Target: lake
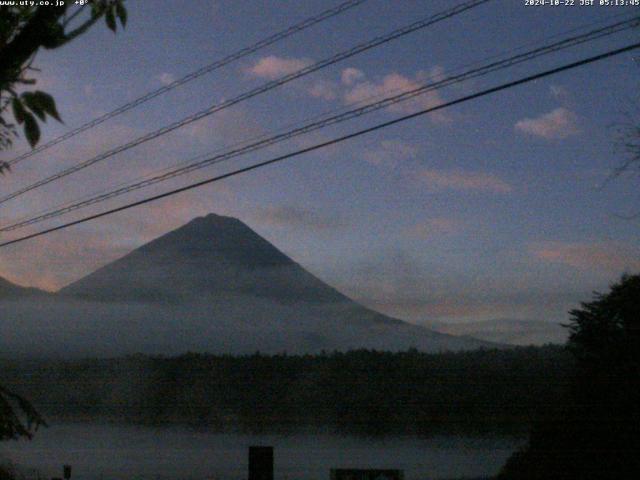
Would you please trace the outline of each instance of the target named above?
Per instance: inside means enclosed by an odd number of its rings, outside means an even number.
[[[73,468],[72,480],[103,480],[130,478],[161,480],[170,478],[235,480],[247,478],[248,447],[252,445],[274,445],[276,479],[317,480],[329,478],[329,469],[333,467],[356,468],[395,468],[405,470],[405,480],[475,477],[495,474],[514,450],[524,442],[519,438],[481,438],[442,436],[424,438],[415,436],[374,438],[320,434],[263,435],[214,433],[179,427],[164,428],[89,424],[65,424],[52,426],[39,431],[31,442],[3,442],[0,446],[0,456],[27,470],[27,477],[36,477],[35,468],[46,478],[62,477],[62,464],[71,464]]]

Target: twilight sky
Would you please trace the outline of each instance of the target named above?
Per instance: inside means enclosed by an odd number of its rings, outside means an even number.
[[[20,284],[55,290],[156,237],[208,212],[236,216],[316,275],[370,307],[418,323],[429,320],[457,321],[508,318],[565,321],[567,311],[626,272],[640,271],[640,217],[624,219],[640,212],[639,177],[630,175],[608,179],[625,157],[616,139],[616,126],[638,112],[638,80],[640,56],[636,51],[404,123],[349,142],[119,214],[0,250],[0,275]],[[89,195],[250,138],[276,132],[375,95],[405,89],[521,47],[532,48],[577,27],[614,22],[612,17],[639,11],[637,7],[526,7],[523,0],[497,0],[254,98],[0,206],[1,224]],[[38,87],[54,95],[65,124],[48,123],[43,130],[43,142],[268,35],[340,2],[336,0],[280,0],[269,2],[222,0],[130,0],[128,28],[114,35],[102,25],[60,50],[40,53],[35,64],[40,70]],[[363,5],[184,86],[21,163],[0,184],[3,195],[197,111],[366,40],[459,3],[452,0],[370,0]],[[70,220],[349,132],[531,73],[637,41],[638,29],[440,91],[362,118],[191,174],[64,217]],[[52,221],[1,236],[4,241],[57,223]],[[6,161],[29,149],[21,139],[12,151],[0,153]]]

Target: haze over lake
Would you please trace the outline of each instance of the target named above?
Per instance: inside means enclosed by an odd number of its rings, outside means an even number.
[[[313,480],[329,478],[329,468],[335,467],[399,468],[405,470],[405,480],[424,478],[458,478],[494,475],[509,456],[524,441],[509,437],[482,438],[445,436],[422,438],[414,436],[373,438],[324,434],[260,435],[238,434],[219,434],[179,427],[164,428],[87,424],[57,424],[38,432],[32,442],[5,442],[0,447],[0,457],[10,458],[15,464],[29,466],[28,475],[34,475],[35,468],[46,478],[61,475],[61,467],[64,463],[73,465],[73,480],[129,478],[158,479],[180,478],[229,480],[247,477],[247,448],[252,445],[271,445],[275,447],[275,476],[279,479]]]

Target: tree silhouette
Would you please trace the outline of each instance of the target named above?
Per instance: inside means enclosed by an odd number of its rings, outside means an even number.
[[[30,6],[25,4],[41,2],[17,2],[13,5],[0,6],[0,151],[11,147],[17,132],[16,123],[22,127],[25,137],[32,147],[36,145],[41,137],[38,122],[46,121],[48,116],[61,121],[52,96],[39,90],[25,91],[37,82],[28,76],[34,72],[33,61],[40,48],[53,49],[63,46],[87,31],[103,17],[107,27],[115,32],[117,27],[116,17],[123,27],[126,23],[127,13],[122,0],[94,0],[90,2],[84,0],[79,2],[66,1],[57,6],[51,5]],[[45,424],[44,420],[26,399],[0,385],[0,440],[15,439],[22,437],[30,438],[38,427]],[[9,168],[7,164],[0,161],[0,174]],[[13,121],[9,118],[9,110],[13,117]]]
[[[14,440],[22,437],[31,438],[34,430],[41,426],[46,426],[46,422],[30,403],[22,397],[12,392],[0,385],[0,440]]]
[[[500,475],[500,479],[635,479],[640,478],[640,370],[640,275],[625,276],[606,294],[594,294],[593,300],[570,312],[570,336],[567,347],[576,359],[576,366],[565,404],[558,408],[556,421],[538,424],[533,429],[527,446],[510,458]]]
[[[617,136],[618,144],[622,149],[625,156],[624,161],[614,170],[613,175],[616,176],[626,172],[637,170],[636,173],[640,171],[640,119],[637,113],[635,115],[627,114],[627,120],[617,127]]]
[[[61,121],[52,96],[40,90],[22,91],[36,84],[36,80],[29,76],[38,69],[33,67],[33,61],[40,48],[56,49],[70,42],[90,29],[99,20],[104,17],[108,27],[115,32],[117,27],[116,18],[120,20],[122,26],[126,25],[127,12],[123,4],[124,0],[84,0],[80,2],[65,1],[58,5],[31,6],[23,4],[40,2],[17,2],[13,5],[0,7],[0,150],[9,148],[17,134],[16,124],[20,125],[28,142],[33,148],[40,140],[40,130],[38,122],[46,121],[48,116]],[[0,173],[7,169],[7,165],[0,162]],[[12,114],[13,122],[7,117],[10,110]]]

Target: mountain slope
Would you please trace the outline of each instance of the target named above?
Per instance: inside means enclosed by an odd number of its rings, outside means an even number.
[[[287,352],[301,353],[362,348],[397,351],[414,347],[427,352],[470,349],[496,346],[488,342],[439,333],[380,314],[353,301],[308,272],[239,220],[208,214],[148,243],[66,287],[45,302],[0,302],[0,317],[20,320],[0,326],[0,347],[23,356],[36,349],[51,356],[62,351],[67,355],[109,356],[135,353],[176,354],[192,351],[219,353]],[[22,338],[29,338],[29,344],[23,344]]]
[[[51,295],[46,292],[35,288],[27,287],[23,287],[13,283],[1,277],[0,278],[0,300],[9,300],[34,297],[45,297]]]
[[[349,301],[345,296],[312,275],[240,221],[234,218],[211,214],[193,220],[184,226],[152,241],[114,262],[62,289],[60,293],[86,299],[102,301],[158,301],[175,302],[186,301],[204,295],[217,295],[231,293],[271,298],[286,303],[298,301],[317,303],[337,303]]]
[[[534,345],[557,344],[564,344],[568,338],[568,330],[558,323],[546,321],[503,319],[494,319],[496,320],[479,321],[460,323],[433,323],[429,326],[438,332],[456,335],[464,335],[483,340],[514,345]]]

